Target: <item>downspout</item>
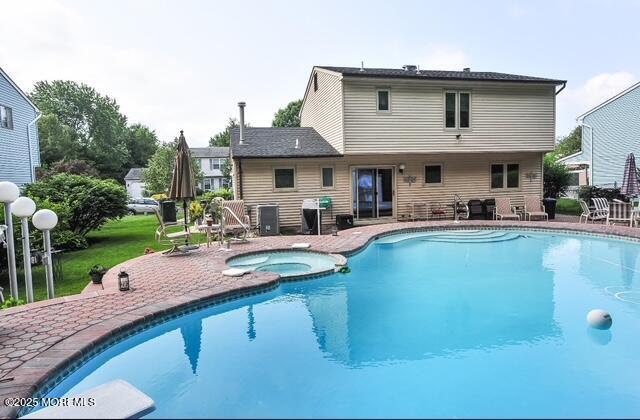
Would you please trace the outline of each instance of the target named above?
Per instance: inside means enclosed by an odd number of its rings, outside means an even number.
[[[36,116],[27,126],[28,143],[29,155],[29,165],[31,181],[32,183],[35,182],[35,169],[33,165],[33,161],[31,143],[31,126],[37,122],[42,116],[42,112],[36,111],[37,112]]]
[[[243,193],[242,174],[243,174],[242,170],[242,166],[241,159],[238,159],[238,182],[239,198],[237,199],[243,199]]]
[[[593,131],[593,127],[581,121],[580,123],[583,128],[586,127],[589,129],[590,135],[590,139],[591,143],[590,148],[591,153],[590,160],[590,184],[588,185],[595,185],[593,184],[594,178],[593,166],[594,158],[594,146]],[[584,129],[582,134],[584,135]]]

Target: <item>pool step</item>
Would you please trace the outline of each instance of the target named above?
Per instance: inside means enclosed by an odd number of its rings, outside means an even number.
[[[377,241],[376,244],[383,245],[395,244],[401,242],[411,240],[416,240],[436,242],[449,242],[472,243],[500,242],[519,238],[521,235],[511,232],[488,230],[454,230],[450,231],[428,232],[415,232],[403,234],[393,235],[387,238],[383,238]]]
[[[514,240],[523,236],[519,234],[509,233],[505,233],[503,234],[490,236],[471,238],[463,238],[447,236],[436,236],[429,238],[424,238],[420,240],[430,242],[462,243],[492,243],[508,241]]]

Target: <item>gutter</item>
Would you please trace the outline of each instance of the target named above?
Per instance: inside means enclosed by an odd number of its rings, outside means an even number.
[[[31,144],[31,126],[37,122],[41,118],[43,114],[39,111],[35,111],[37,112],[36,117],[32,121],[28,123],[27,128],[28,141],[29,157],[29,165],[31,178],[31,182],[35,182],[35,169],[33,165],[32,151]]]
[[[565,89],[567,83],[565,80],[562,84],[562,86],[559,90],[555,92],[555,96],[556,96]]]

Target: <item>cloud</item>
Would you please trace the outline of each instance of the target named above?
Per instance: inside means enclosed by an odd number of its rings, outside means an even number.
[[[434,46],[428,52],[426,58],[422,60],[422,66],[424,69],[441,70],[462,70],[463,68],[468,66],[469,60],[465,53],[462,50],[447,46]]]
[[[557,135],[564,135],[577,125],[576,117],[619,93],[637,82],[637,77],[632,73],[625,71],[610,73],[600,73],[588,79],[583,85],[576,87],[567,86],[565,90],[559,94],[557,101]]]

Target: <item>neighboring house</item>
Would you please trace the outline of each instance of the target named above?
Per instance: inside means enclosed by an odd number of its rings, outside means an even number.
[[[204,176],[202,182],[197,186],[204,191],[214,191],[224,187],[228,187],[227,182],[223,175],[223,168],[229,158],[229,147],[203,147],[201,148],[195,147],[190,149],[193,157],[197,158]]]
[[[142,175],[144,168],[131,168],[128,172],[125,177],[125,182],[126,188],[128,195],[132,198],[140,198],[145,197],[145,188],[146,186],[143,180]]]
[[[40,154],[37,121],[41,115],[38,109],[28,97],[0,67],[0,180],[13,182],[20,186],[35,181],[35,169],[40,166]]]
[[[423,71],[412,65],[401,69],[380,69],[337,67],[313,67],[300,111],[302,128],[262,128],[244,127],[241,141],[239,128],[232,130],[231,155],[233,162],[234,194],[252,208],[252,222],[256,223],[255,204],[278,202],[282,226],[300,226],[300,210],[303,199],[330,196],[334,204],[330,216],[352,214],[357,223],[393,221],[407,216],[411,203],[426,203],[429,209],[444,209],[451,216],[454,194],[465,200],[511,196],[513,205],[522,205],[524,194],[542,195],[543,155],[554,148],[556,87],[567,83],[561,80],[488,72],[456,71]]]
[[[630,152],[640,158],[640,82],[639,82],[576,118],[582,128],[582,138],[581,151],[560,159],[574,174],[573,185],[593,185],[606,187],[621,186],[626,158]]]

